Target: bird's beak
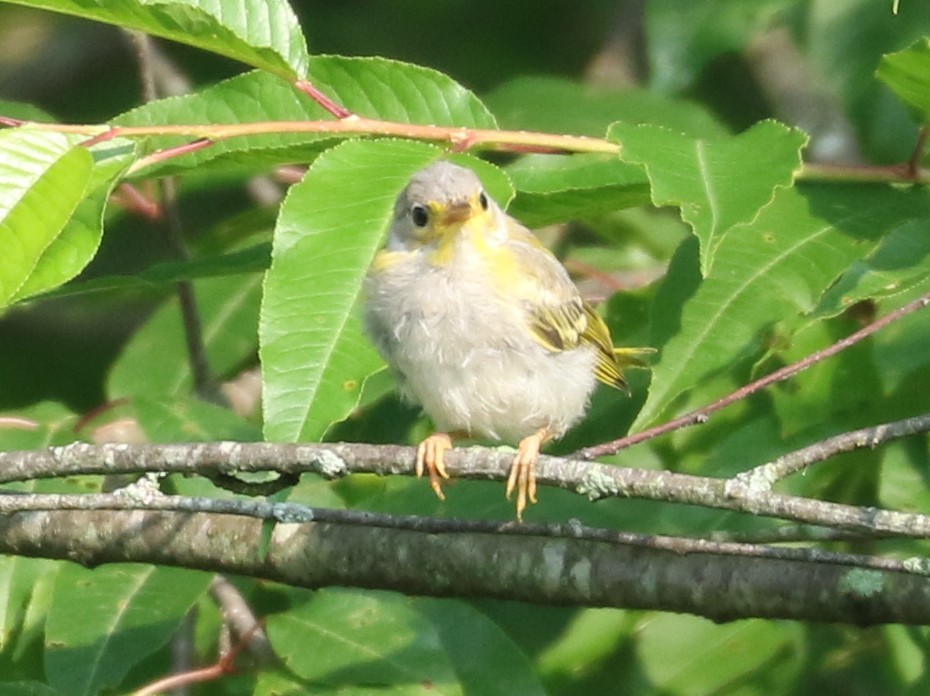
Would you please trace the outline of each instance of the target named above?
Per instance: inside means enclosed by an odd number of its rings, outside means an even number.
[[[450,204],[445,210],[441,212],[439,220],[441,226],[446,227],[465,222],[478,212],[472,205],[470,201],[463,201]]]

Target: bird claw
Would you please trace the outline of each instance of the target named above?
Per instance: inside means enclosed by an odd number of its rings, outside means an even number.
[[[551,437],[548,430],[544,428],[522,440],[519,444],[517,453],[512,464],[506,487],[506,496],[508,501],[515,488],[517,492],[516,505],[517,520],[522,522],[524,511],[529,503],[534,504],[538,502],[537,498],[536,465],[539,458],[541,446]]]
[[[415,472],[418,478],[422,477],[425,468],[428,472],[431,488],[440,500],[445,500],[445,496],[442,490],[442,479],[448,479],[449,475],[444,465],[444,453],[452,448],[452,439],[447,433],[435,433],[418,444],[416,455]]]

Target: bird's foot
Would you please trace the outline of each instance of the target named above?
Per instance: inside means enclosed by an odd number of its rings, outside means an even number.
[[[423,476],[424,468],[429,472],[430,486],[440,500],[445,500],[445,496],[442,490],[442,479],[448,479],[449,475],[445,469],[444,460],[444,453],[452,448],[452,437],[446,433],[434,433],[418,444],[416,455],[415,471],[418,478]]]
[[[541,448],[552,436],[548,428],[543,428],[521,440],[508,478],[505,496],[509,499],[515,488],[517,492],[516,506],[517,519],[522,522],[522,515],[528,503],[537,503],[536,464],[539,458]]]

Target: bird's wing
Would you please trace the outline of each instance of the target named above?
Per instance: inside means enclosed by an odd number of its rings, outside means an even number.
[[[508,247],[516,266],[508,282],[508,292],[514,293],[524,302],[532,335],[542,345],[553,352],[571,350],[585,344],[594,346],[597,358],[595,373],[599,381],[625,391],[627,387],[607,326],[591,305],[583,299],[564,268],[550,251],[544,247],[534,235],[515,221],[508,218]]]

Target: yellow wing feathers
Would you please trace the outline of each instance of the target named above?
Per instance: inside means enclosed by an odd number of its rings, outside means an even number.
[[[508,231],[510,243],[507,247],[519,272],[508,274],[510,280],[518,279],[515,288],[512,283],[507,290],[520,296],[528,308],[530,328],[534,338],[548,350],[555,351],[571,350],[585,344],[595,347],[597,360],[594,373],[599,381],[623,391],[628,391],[622,368],[630,365],[643,366],[641,356],[652,351],[629,348],[614,348],[608,327],[592,306],[584,300],[558,260],[525,228],[509,219]]]

